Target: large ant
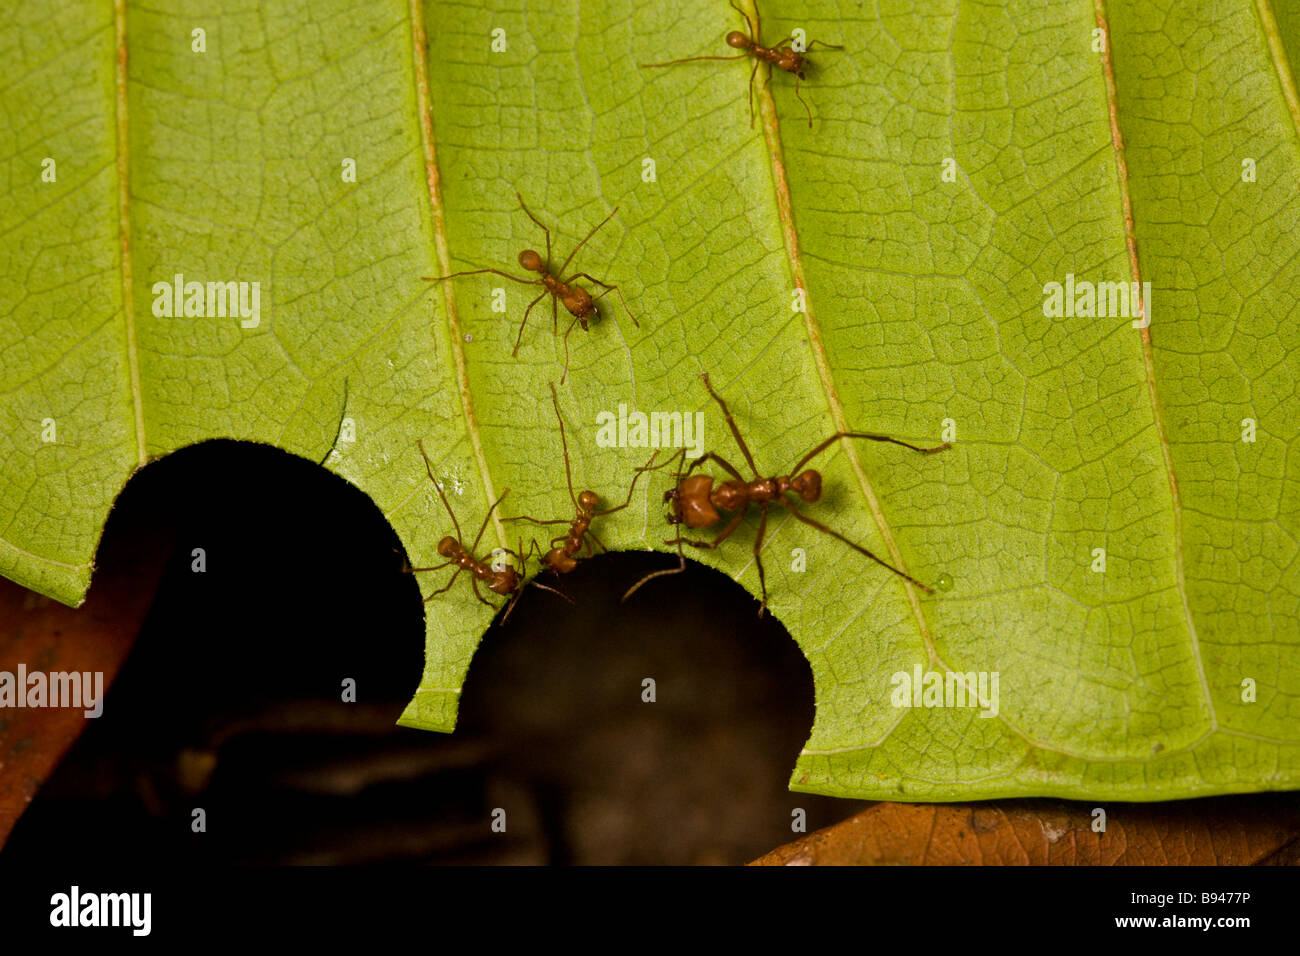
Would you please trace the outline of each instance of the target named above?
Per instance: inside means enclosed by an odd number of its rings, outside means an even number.
[[[637,470],[632,480],[626,501],[618,506],[596,511],[600,497],[589,489],[575,495],[572,481],[570,462],[563,421],[554,384],[549,382],[553,404],[559,425],[568,490],[575,509],[575,518],[542,520],[527,516],[520,516],[505,520],[525,520],[541,525],[570,525],[568,532],[550,540],[550,549],[540,559],[542,564],[556,574],[567,574],[577,567],[580,553],[585,547],[589,554],[593,554],[592,541],[604,551],[608,550],[590,528],[593,519],[621,511],[628,507],[641,473],[650,469],[659,452],[653,453],[647,465]],[[533,547],[539,551],[535,541]]]
[[[553,333],[558,335],[558,304],[562,303],[574,318],[564,335],[565,361],[561,385],[566,378],[569,360],[568,337],[576,324],[580,324],[584,332],[589,330],[589,319],[598,315],[596,302],[610,291],[616,292],[633,323],[639,328],[639,321],[631,312],[618,286],[606,283],[584,272],[575,273],[566,279],[560,277],[578,252],[618,211],[618,206],[588,233],[586,237],[577,245],[558,269],[552,272],[549,267],[552,260],[550,231],[525,205],[518,191],[516,196],[523,211],[544,232],[546,240],[546,256],[545,260],[533,249],[525,249],[518,255],[518,262],[526,270],[540,276],[535,279],[517,277],[499,269],[489,268],[462,271],[439,277],[421,277],[428,281],[442,281],[461,276],[488,273],[495,274],[522,284],[542,286],[542,292],[527,306],[511,355],[516,356],[532,309],[548,294],[552,297]],[[585,279],[604,288],[604,292],[593,298],[585,289],[573,283],[578,279]]]
[[[463,543],[463,536],[456,517],[440,484],[434,477],[430,461],[422,446],[422,442],[417,439],[417,445],[424,460],[429,479],[434,485],[453,523],[456,534],[444,536],[437,545],[437,552],[448,560],[441,564],[429,567],[405,567],[404,571],[411,573],[438,571],[452,565],[457,567],[446,585],[422,599],[427,603],[437,596],[450,590],[461,571],[468,571],[475,596],[482,603],[497,610],[496,606],[482,596],[477,585],[483,581],[492,592],[511,599],[503,620],[507,618],[521,595],[519,571],[509,564],[496,566],[490,561],[480,561],[474,555],[493,513],[510,490],[506,488],[491,506],[472,544],[467,549]],[[505,553],[519,560],[522,570],[524,563],[521,541],[519,553],[507,548],[493,554]],[[537,583],[540,588],[559,594],[555,589]]]
[[[658,63],[640,64],[645,68],[655,68],[696,61],[727,61],[753,57],[755,62],[749,81],[749,104],[752,128],[755,119],[754,102],[754,84],[759,66],[764,63],[768,64],[768,78],[770,82],[772,66],[795,75],[795,95],[808,113],[809,127],[813,126],[812,111],[799,92],[799,82],[806,79],[805,70],[809,64],[808,58],[802,53],[787,45],[793,42],[793,36],[785,37],[773,47],[763,46],[760,42],[760,19],[756,6],[754,20],[732,0],[730,6],[744,17],[750,32],[748,36],[740,31],[732,31],[726,34],[725,41],[730,47],[743,51],[735,56],[696,56]],[[813,40],[808,43],[807,49],[818,43],[830,49],[843,50],[842,46],[832,45],[823,41]]]
[[[716,453],[709,452],[692,461],[686,471],[677,475],[678,484],[664,493],[664,501],[673,507],[668,522],[696,529],[715,526],[722,521],[721,511],[733,512],[724,528],[712,541],[701,541],[679,536],[664,543],[678,545],[681,567],[649,574],[625,594],[624,601],[651,578],[681,571],[686,566],[679,550],[683,544],[702,549],[715,549],[736,530],[751,507],[757,506],[760,516],[753,552],[762,590],[761,617],[766,607],[767,595],[761,553],[769,508],[775,505],[783,507],[799,521],[840,540],[865,556],[928,593],[934,590],[844,536],[802,513],[786,495],[790,491],[806,502],[815,502],[821,497],[822,477],[818,471],[804,468],[810,461],[841,438],[859,438],[896,444],[924,454],[940,451],[950,447],[949,442],[930,448],[922,448],[885,435],[857,432],[838,432],[823,441],[802,457],[785,476],[761,478],[750,452],[725,402],[713,389],[706,372],[701,377],[708,393],[720,406],[737,444],[754,476],[753,480],[745,480],[737,469]],[[715,461],[732,478],[718,483],[711,475],[691,473],[709,459]]]

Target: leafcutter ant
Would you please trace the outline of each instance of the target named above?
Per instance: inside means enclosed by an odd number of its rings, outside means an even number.
[[[462,271],[439,277],[421,277],[428,281],[442,281],[461,276],[489,273],[501,276],[521,284],[541,286],[543,290],[527,305],[511,355],[517,355],[531,311],[547,295],[552,296],[553,334],[558,335],[558,305],[563,304],[573,318],[564,335],[565,362],[561,385],[566,380],[569,361],[568,338],[575,325],[580,325],[585,332],[589,329],[589,320],[598,314],[596,303],[611,291],[615,291],[633,323],[639,328],[639,322],[630,310],[618,286],[606,283],[585,272],[577,272],[566,278],[561,278],[576,254],[618,211],[618,206],[588,233],[556,270],[551,269],[552,256],[550,231],[526,206],[520,194],[516,193],[521,209],[545,233],[546,259],[533,249],[526,249],[519,253],[518,262],[527,272],[536,273],[538,278],[517,277],[494,267]],[[604,291],[594,298],[583,288],[575,283],[580,278],[602,287]]]
[[[806,454],[783,476],[763,478],[725,402],[713,389],[706,373],[701,376],[706,390],[721,408],[734,438],[754,477],[750,480],[744,479],[737,469],[718,454],[709,452],[692,461],[684,473],[679,473],[677,485],[664,493],[664,501],[671,504],[670,523],[697,529],[713,527],[725,520],[721,512],[732,513],[720,533],[712,541],[701,541],[679,536],[664,543],[678,546],[687,545],[701,549],[715,549],[736,530],[751,507],[757,507],[760,515],[753,551],[762,593],[760,617],[766,608],[767,594],[761,553],[769,507],[781,506],[799,521],[840,540],[863,555],[928,593],[933,590],[905,572],[894,567],[865,548],[803,513],[787,495],[791,492],[804,502],[813,503],[821,498],[822,476],[818,471],[804,467],[841,438],[857,438],[896,444],[926,455],[950,447],[948,442],[931,448],[922,448],[889,436],[862,432],[838,432],[821,442]],[[711,460],[731,475],[730,479],[718,482],[708,474],[694,474],[696,468]],[[624,595],[624,600],[652,578],[682,571],[685,558],[681,558],[680,567],[647,575]],[[686,460],[684,450],[679,459]]]
[[[504,548],[496,554],[507,554],[519,560],[520,571],[507,563],[499,566],[490,561],[482,561],[475,557],[475,552],[493,514],[510,489],[506,488],[491,506],[472,544],[467,548],[463,543],[463,536],[458,521],[440,484],[434,476],[430,461],[422,446],[422,442],[417,440],[417,445],[424,460],[429,479],[434,485],[455,528],[455,536],[448,535],[439,540],[437,552],[447,560],[441,564],[429,567],[404,567],[407,573],[433,572],[455,564],[456,569],[446,585],[424,597],[424,603],[430,602],[433,598],[450,590],[461,571],[468,571],[475,596],[482,604],[498,609],[480,593],[478,585],[481,581],[493,592],[510,599],[503,622],[508,618],[521,594],[520,575],[524,565],[521,542],[519,552]],[[559,594],[555,589],[537,583],[540,588]]]
[[[585,490],[575,496],[572,482],[570,461],[564,427],[554,383],[550,384],[553,405],[559,424],[568,490],[575,509],[575,518],[542,520],[527,516],[520,516],[506,520],[525,520],[540,525],[569,525],[568,532],[550,540],[550,548],[540,559],[542,564],[557,575],[569,573],[577,567],[580,554],[584,547],[589,555],[594,554],[593,541],[603,552],[608,550],[590,528],[594,519],[618,512],[629,506],[641,472],[651,469],[658,452],[653,453],[647,465],[637,469],[630,486],[627,498],[624,503],[615,507],[599,510],[600,498],[594,491]],[[540,550],[534,541],[533,549]]]
[[[773,66],[795,75],[795,95],[807,112],[810,129],[813,124],[812,111],[800,93],[800,81],[806,80],[805,72],[810,64],[809,58],[792,47],[794,36],[786,37],[772,47],[763,46],[760,41],[760,18],[756,7],[754,20],[732,0],[730,6],[744,17],[749,30],[749,36],[739,31],[732,31],[726,34],[725,41],[730,47],[740,50],[739,54],[731,56],[695,56],[658,63],[642,64],[643,68],[656,68],[697,61],[727,61],[753,57],[754,65],[749,82],[749,104],[752,128],[755,119],[754,102],[754,84],[759,66],[765,62],[768,66],[768,79],[771,80]],[[828,49],[843,50],[842,46],[832,45],[823,41],[813,40],[806,45],[808,49],[819,43]]]

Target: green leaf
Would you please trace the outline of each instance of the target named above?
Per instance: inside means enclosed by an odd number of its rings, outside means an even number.
[[[774,512],[763,548],[771,606],[813,664],[818,716],[791,785],[835,795],[934,800],[1033,795],[1140,800],[1297,786],[1300,667],[1297,310],[1299,114],[1291,68],[1300,21],[1260,0],[1226,0],[1210,18],[1194,0],[990,4],[771,2],[761,35],[771,43],[797,28],[844,51],[815,50],[803,94],[815,118],[811,130],[788,73],[757,81],[758,124],[749,126],[748,62],[698,62],[647,70],[637,64],[729,52],[721,37],[742,22],[725,3],[594,4],[305,4],[195,6],[185,13],[85,3],[14,7],[0,52],[6,189],[0,203],[0,417],[0,572],[70,604],[83,597],[104,516],[129,475],[149,459],[215,436],[276,444],[327,465],[368,493],[396,528],[415,563],[432,563],[448,523],[414,445],[422,438],[468,535],[507,486],[504,514],[564,518],[570,511],[547,382],[559,380],[564,349],[542,304],[510,357],[528,290],[490,275],[429,284],[420,277],[489,266],[517,272],[516,253],[543,240],[513,198],[517,189],[551,227],[561,256],[617,205],[620,212],[582,250],[575,266],[622,287],[640,329],[610,295],[590,332],[574,331],[569,381],[560,391],[577,483],[618,501],[648,450],[597,446],[599,412],[704,412],[704,448],[742,460],[698,376],[707,370],[767,473],[784,469],[820,438],[846,426],[933,444],[955,427],[956,447],[931,457],[872,442],[842,442],[819,459],[827,494],[808,513],[942,590],[927,596],[830,538]],[[428,604],[428,668],[402,723],[449,732],[471,654],[492,615],[462,582]],[[1093,282],[1151,282],[1149,334],[1122,317],[1046,317],[1044,287],[1070,276]],[[195,281],[260,282],[261,320],[156,316],[154,285],[180,273]],[[997,716],[969,707],[893,707],[896,678],[915,669],[999,675]],[[597,531],[610,549],[664,548],[661,471]],[[757,592],[753,518],[719,550],[694,553]],[[520,524],[491,523],[480,552],[517,543]],[[1109,30],[1105,53],[1093,51],[1099,17]],[[496,287],[506,288],[508,314],[491,311]],[[57,181],[41,181],[43,158],[57,161]]]

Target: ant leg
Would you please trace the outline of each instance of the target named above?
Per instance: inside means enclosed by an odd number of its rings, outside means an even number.
[[[934,447],[924,448],[888,436],[872,433],[844,432],[838,432],[825,440],[805,455],[788,474],[795,475],[815,457],[824,451],[840,438],[858,438],[895,444],[923,454],[929,454],[947,449],[952,445],[946,442]]]
[[[540,300],[548,293],[545,289],[543,292],[530,303],[526,309],[524,317],[519,328],[515,345],[512,351],[512,356],[516,356],[522,340],[522,335],[528,321],[531,311]]]
[[[501,620],[501,624],[504,625],[521,597],[527,585],[517,589],[507,604],[506,610]]]
[[[756,58],[749,80],[748,89],[748,103],[751,120],[751,130],[754,127],[756,118],[754,104],[754,91],[756,76],[761,62]],[[769,81],[771,74],[769,68]]]
[[[507,487],[491,506],[488,511],[477,535],[469,550],[475,552],[494,511],[495,511],[500,503],[509,492]],[[513,553],[507,549],[503,549],[508,553]]]
[[[676,461],[679,471],[670,473],[676,478],[680,478],[684,476],[680,469],[685,464],[686,454],[686,448],[684,447],[660,464],[651,470],[656,470],[666,467]],[[637,469],[638,471],[647,469]]]
[[[744,18],[749,29],[751,39],[754,43],[758,43],[760,34],[757,20],[751,21],[748,13],[739,7],[733,0],[729,0],[729,5]],[[756,19],[757,17],[757,7],[756,9]]]
[[[552,298],[553,326],[553,336],[558,334],[558,298],[553,295]]]
[[[566,480],[572,503],[577,509],[577,498],[574,493],[571,475],[570,461],[562,416],[559,408],[556,390],[553,383],[549,383],[554,408],[557,418],[562,444],[566,474]]]
[[[608,549],[592,531],[588,530],[586,537],[586,539],[589,539],[599,546],[602,552],[608,553]],[[590,549],[590,544],[588,544],[590,554],[594,555],[594,549]]]
[[[564,363],[562,376],[560,385],[563,385],[567,378],[567,372],[569,365],[569,347],[568,342],[569,336],[579,321],[576,316],[570,324],[563,337],[564,349]]]
[[[653,572],[643,577],[622,596],[619,603],[626,603],[632,595],[644,585],[655,578],[683,573],[686,569],[686,563],[683,550],[679,539],[677,547],[679,562],[677,568],[669,569]],[[685,449],[683,448],[679,455],[673,457],[685,461]],[[664,464],[671,462],[674,458],[670,458]]]
[[[679,567],[653,572],[643,577],[620,598],[620,603],[625,603],[634,593],[651,580],[663,576],[680,574],[686,570],[686,564],[680,545],[678,547]]]
[[[784,498],[774,499],[788,509],[796,519],[838,539],[860,553],[904,579],[920,588],[928,594],[933,594],[933,589],[925,585],[910,575],[894,567],[875,555],[867,549],[859,545],[837,532],[800,512],[789,500]]]
[[[557,588],[545,585],[535,580],[528,583],[533,586],[545,591],[555,594],[570,604],[576,606],[576,602],[566,594]]]
[[[694,469],[709,460],[713,460],[728,472],[734,478],[742,483],[746,481],[733,466],[720,456],[715,453],[709,452],[696,459],[693,459],[685,474],[679,477],[684,477],[689,476]]]
[[[596,299],[602,297],[610,291],[615,291],[620,299],[625,310],[638,328],[640,327],[640,323],[634,314],[630,310],[620,289],[617,285],[612,285],[604,282],[586,273],[576,273],[566,281],[571,283],[574,279],[583,278],[602,287],[607,290]]]
[[[425,281],[441,281],[450,279],[456,277],[488,273],[495,274],[523,284],[536,284],[537,280],[529,279],[522,279],[498,269],[492,268],[479,269],[456,272],[445,276],[431,277],[420,277]]]
[[[759,612],[759,617],[763,616],[766,606],[766,595],[765,574],[761,556],[761,549],[765,533],[769,506],[766,502],[760,506],[760,520],[753,548],[753,553],[760,580],[760,585],[762,597]]]
[[[548,566],[545,564],[543,551],[535,538],[532,540],[526,556],[521,558],[520,565],[521,572],[526,574],[527,560],[536,556],[542,571],[548,570]],[[520,550],[522,555],[523,550],[522,541],[520,543]]]
[[[701,377],[707,391],[722,408],[724,415],[736,441],[756,479],[760,477],[752,456],[740,433],[738,428],[724,400],[713,390],[707,373],[703,373]]]
[[[747,52],[742,54],[731,56],[700,56],[685,58],[681,58],[666,62],[638,64],[643,68],[655,68],[689,62],[708,60],[711,61],[726,61],[742,59],[750,55]]]
[[[479,591],[477,585],[477,579],[471,575],[471,582],[475,596],[482,603],[493,609],[495,611],[497,610],[496,606],[484,598]]]
[[[462,569],[458,567],[445,586],[430,593],[423,601],[423,603],[428,603],[435,597],[450,590]]]
[[[658,451],[656,450],[652,455],[648,463],[644,466],[639,467],[633,470],[640,472],[653,470],[658,471],[672,463],[673,458],[679,457],[679,453],[667,458],[658,465],[652,465],[657,457]],[[685,449],[680,449],[680,456],[684,458]]]
[[[442,489],[441,484],[434,478],[430,461],[422,446],[422,441],[417,438],[417,446],[423,458],[426,465],[426,470],[430,480],[434,485],[451,519],[456,530],[456,535],[457,541],[461,541],[463,536],[457,520]]]
[[[551,260],[551,238],[549,230],[527,207],[522,199],[521,194],[517,191],[516,196],[521,208],[530,219],[538,226],[542,229],[545,235],[547,255],[546,261],[548,266]]]
[[[815,39],[809,41],[807,45],[807,49],[811,50],[813,46],[820,44],[824,47],[835,50],[843,50],[845,46],[839,45],[833,45],[821,40]]]
[[[800,93],[800,79],[796,75],[794,92],[796,97],[805,108],[808,116],[809,125],[810,129],[813,128],[813,118],[811,110],[809,106]]]
[[[657,449],[652,455],[646,466],[636,469],[633,479],[629,488],[628,496],[624,503],[616,507],[592,512],[593,516],[602,516],[614,513],[622,510],[629,506],[634,492],[637,481],[642,473],[648,470],[652,470],[652,466],[658,454]]]
[[[615,207],[607,217],[595,226],[591,230],[583,240],[574,248],[561,266],[556,270],[556,274],[562,274],[580,249],[593,237],[596,232],[612,219],[615,214],[619,211],[619,207]]]
[[[540,525],[545,525],[560,524],[567,525],[571,523],[568,519],[550,519],[546,520],[538,519],[528,516],[521,515],[519,516],[505,517],[501,519],[507,522],[511,521],[524,520]]]
[[[455,562],[449,560],[440,565],[428,567],[404,567],[403,573],[414,573],[438,571],[454,563]]]

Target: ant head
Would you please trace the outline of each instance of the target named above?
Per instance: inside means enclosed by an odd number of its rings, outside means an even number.
[[[805,72],[807,63],[806,56],[788,47],[779,48],[780,58],[777,64],[782,70],[793,74],[801,80],[806,80]]]
[[[818,501],[821,494],[822,478],[819,472],[809,468],[791,480],[791,488],[804,500],[810,502]]]
[[[543,557],[543,564],[557,573],[563,574],[573,571],[577,565],[577,561],[561,548],[553,548]]]
[[[445,536],[440,541],[437,547],[438,554],[446,558],[450,558],[458,552],[459,548],[459,542],[454,538],[450,536]]]
[[[592,511],[599,505],[600,501],[598,496],[595,492],[588,490],[583,490],[578,497],[578,504],[581,509],[585,511]]]
[[[505,596],[512,594],[518,589],[518,574],[514,568],[507,565],[499,571],[495,571],[488,587],[496,593]]]
[[[543,260],[535,250],[527,249],[519,253],[518,260],[521,266],[528,271],[540,273],[543,271]]]
[[[744,49],[750,47],[750,40],[746,35],[738,31],[731,31],[725,36],[725,41],[729,46],[739,49]]]
[[[688,476],[679,483],[673,503],[674,514],[690,528],[702,528],[711,526],[722,519],[711,500],[711,494],[715,480],[707,474],[693,474]]]

